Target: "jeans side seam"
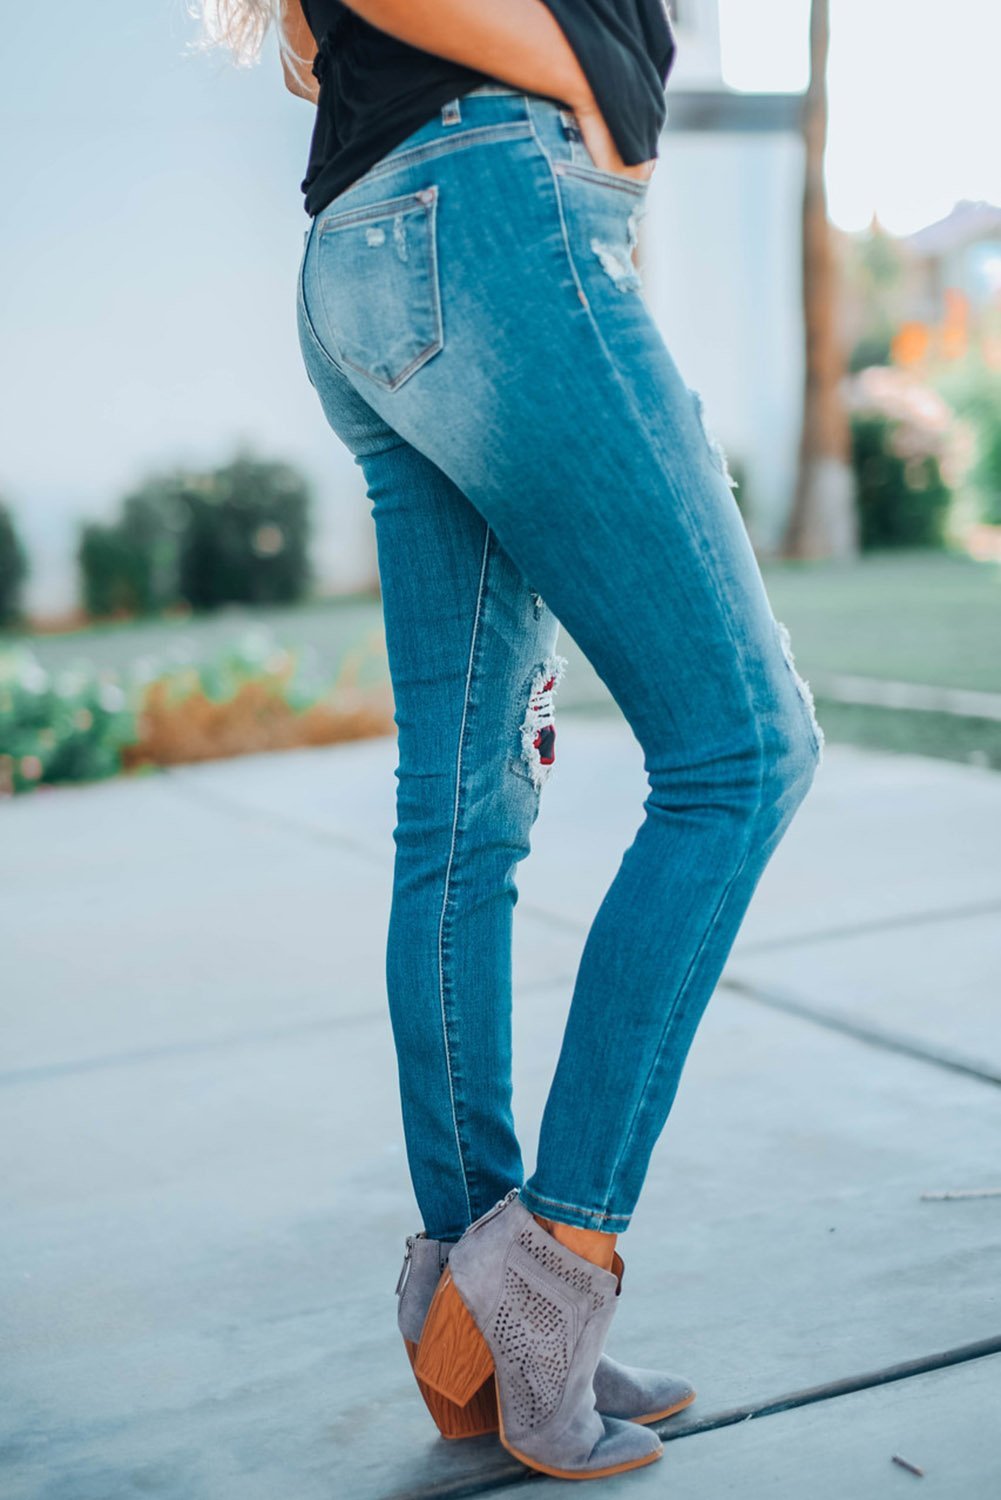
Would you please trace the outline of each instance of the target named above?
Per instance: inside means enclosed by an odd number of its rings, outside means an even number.
[[[669,1027],[686,993],[695,967],[718,920],[726,899],[744,867],[750,854],[753,825],[764,801],[764,747],[754,703],[753,690],[749,690],[748,697],[759,745],[757,798],[753,817],[748,819],[748,834],[740,861],[723,890],[663,1027],[628,1127],[610,1176],[605,1202],[605,1213],[612,1196],[617,1172],[634,1138],[641,1110],[658,1064]],[[553,160],[536,129],[532,118],[533,133],[549,169],[566,257],[583,306],[594,334],[616,379],[621,386],[626,403],[642,423],[642,415],[637,409],[631,392],[619,372],[582,285],[570,243]],[[736,658],[743,660],[729,607],[724,597],[720,594],[721,612]],[[678,502],[688,515],[694,539],[699,540],[699,530],[681,494],[676,492]],[[713,577],[711,565],[700,545],[700,551],[709,573]]]
[[[492,533],[490,527],[486,526],[483,553],[470,644],[456,756],[455,787],[451,841],[444,882],[438,933],[438,970],[440,1010],[453,1128],[466,1201],[469,1221],[474,1219],[468,1176],[457,1112],[448,1019],[444,970],[444,933],[457,837],[461,797],[464,740],[479,630],[482,614]]]

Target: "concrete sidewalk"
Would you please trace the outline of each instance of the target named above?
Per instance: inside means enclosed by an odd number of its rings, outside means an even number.
[[[5,1500],[398,1500],[502,1491],[531,1477],[491,1438],[444,1443],[424,1410],[395,1327],[395,1285],[406,1233],[418,1229],[404,1156],[382,969],[391,880],[395,742],[388,740],[228,762],[22,799],[0,811],[4,994],[0,1143],[3,1176],[0,1491]],[[981,769],[829,746],[813,789],[768,870],[698,1035],[623,1252],[628,1270],[608,1350],[621,1359],[680,1370],[697,1386],[697,1402],[662,1425],[665,1457],[649,1469],[588,1485],[588,1495],[865,1500],[919,1491],[930,1500],[995,1500],[1001,1492],[1001,1196],[927,1200],[922,1193],[1001,1187],[1001,777]],[[640,749],[623,723],[566,714],[516,912],[516,1110],[528,1168],[586,926],[638,824],[646,788]],[[532,1494],[565,1492],[565,1483],[534,1476]],[[891,1461],[895,1452],[926,1470],[923,1480]]]

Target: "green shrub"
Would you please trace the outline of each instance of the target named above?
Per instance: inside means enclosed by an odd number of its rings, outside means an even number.
[[[155,480],[123,501],[121,518],[113,524],[89,523],[82,528],[78,552],[85,607],[92,616],[155,614],[179,602],[180,567],[185,517],[176,493],[169,481]]]
[[[180,593],[196,609],[207,609],[228,603],[259,605],[292,603],[304,597],[311,579],[308,552],[310,529],[310,496],[303,478],[289,465],[241,456],[187,488],[188,521],[181,561]]]
[[[954,415],[943,400],[904,371],[891,367],[872,366],[849,380],[849,406],[861,549],[900,547],[942,547],[946,541],[946,527],[953,491],[943,475],[954,442]]]
[[[0,654],[0,796],[26,791],[44,783],[87,781],[113,775],[119,770],[121,748],[136,737],[135,695],[124,687],[112,672],[97,672],[85,666],[48,674],[32,651],[23,645]]]
[[[853,461],[857,478],[857,500],[860,522],[860,544],[863,551],[881,547],[943,546],[945,525],[951,494],[941,477],[937,459],[928,455],[906,459],[893,450],[894,423],[882,416],[855,416],[852,421]]]
[[[988,524],[1001,525],[1001,413],[995,412],[991,420],[985,422],[980,433],[980,447],[975,474],[982,498],[981,510],[982,518]]]
[[[5,627],[18,624],[22,618],[21,593],[28,571],[27,556],[11,514],[6,505],[0,499],[0,626]]]
[[[988,364],[979,350],[971,349],[965,358],[942,371],[937,380],[937,386],[946,401],[969,422],[972,434],[972,458],[969,478],[977,499],[981,519],[990,524],[1001,524],[1001,370]]]
[[[292,466],[242,454],[228,464],[203,473],[177,469],[152,477],[123,500],[120,518],[109,525],[92,523],[82,529],[78,553],[85,604],[91,615],[155,614],[182,602],[202,611],[231,603],[255,605],[292,603],[305,596],[312,578],[308,557],[311,498],[306,482]]]

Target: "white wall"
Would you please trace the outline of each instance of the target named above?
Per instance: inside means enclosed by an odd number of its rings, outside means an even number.
[[[33,611],[61,611],[75,601],[74,536],[77,519],[111,515],[122,492],[160,464],[222,462],[241,437],[301,465],[315,481],[319,497],[317,561],[328,584],[353,586],[373,575],[372,519],[360,472],[327,427],[302,366],[295,329],[295,276],[307,219],[299,190],[306,162],[313,107],[286,91],[272,40],[259,67],[238,72],[222,55],[190,57],[182,49],[196,31],[180,0],[104,0],[100,6],[53,0],[41,29],[36,6],[19,5],[6,14],[0,65],[0,392],[0,492],[9,500],[28,543],[34,570],[26,600]]]
[[[799,249],[803,158],[801,141],[791,135],[706,134],[667,132],[650,191],[643,246],[646,296],[673,356],[689,384],[702,391],[711,423],[727,452],[746,463],[751,537],[764,553],[775,547],[792,499],[802,400],[803,330]]]

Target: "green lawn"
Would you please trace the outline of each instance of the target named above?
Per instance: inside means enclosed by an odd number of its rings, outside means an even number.
[[[805,672],[846,673],[946,687],[960,687],[1001,693],[1001,564],[974,561],[964,555],[909,552],[868,556],[846,565],[824,563],[770,564],[762,569],[775,614],[789,625],[797,663]]]
[[[847,566],[823,563],[770,565],[762,569],[774,612],[789,625],[798,667],[804,676],[840,673],[931,685],[1001,693],[1001,566],[953,554],[906,552],[867,556]],[[813,683],[818,716],[829,740],[956,759],[1001,769],[1001,722],[940,713],[851,705],[825,698]]]
[[[186,619],[107,624],[61,635],[23,636],[0,636],[0,643],[20,641],[30,646],[46,669],[57,670],[83,658],[96,667],[123,670],[142,657],[171,666],[183,661],[210,657],[243,639],[250,632],[265,631],[279,646],[316,653],[323,671],[333,679],[344,656],[381,631],[381,607],[375,595],[356,595],[292,607],[253,609],[234,607]]]

